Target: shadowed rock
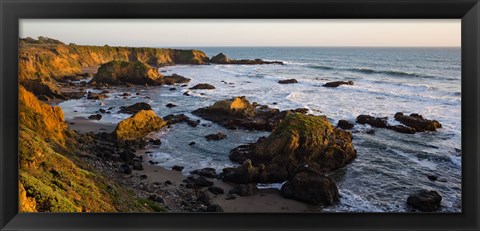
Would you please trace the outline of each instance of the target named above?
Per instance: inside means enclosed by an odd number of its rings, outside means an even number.
[[[368,115],[360,115],[356,118],[356,122],[362,124],[368,124],[372,126],[372,127],[385,128],[388,126],[387,119],[389,118],[385,117],[375,117]]]
[[[190,89],[214,89],[216,88],[212,85],[205,83],[200,83],[202,84],[198,84],[193,87],[189,88]]]
[[[142,110],[152,110],[151,106],[148,104],[144,102],[138,102],[140,103],[136,103],[130,106],[124,106],[120,107],[120,109],[118,113],[133,114],[134,114]]]
[[[442,126],[438,121],[434,120],[429,120],[424,118],[420,115],[415,113],[410,114],[410,116],[406,116],[402,113],[401,112],[397,112],[394,117],[395,119],[396,120],[405,125],[414,128],[417,132],[432,131],[436,131],[437,129],[442,127]]]
[[[283,84],[290,84],[297,83],[299,82],[295,79],[289,79],[285,80],[279,80],[278,83]]]
[[[332,82],[328,82],[322,86],[327,87],[335,88],[341,85],[354,85],[354,82],[352,81],[336,81]]]
[[[423,212],[431,212],[435,211],[439,209],[442,198],[436,191],[420,190],[410,195],[407,199],[407,204]]]

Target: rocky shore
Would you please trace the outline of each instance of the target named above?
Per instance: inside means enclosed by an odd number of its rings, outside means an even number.
[[[284,63],[259,59],[245,60],[234,60],[221,53],[209,59],[202,51],[168,49],[82,46],[59,43],[47,44],[38,44],[28,40],[23,40],[20,49],[20,157],[21,161],[20,188],[20,211],[119,212],[293,212],[322,212],[322,206],[331,206],[340,200],[339,188],[331,174],[353,162],[357,155],[351,131],[358,124],[367,124],[372,127],[390,129],[402,133],[433,132],[443,126],[438,122],[414,113],[405,116],[401,111],[395,114],[394,119],[402,125],[389,124],[387,118],[359,115],[354,122],[341,119],[335,127],[326,116],[308,114],[309,110],[305,108],[281,110],[249,101],[245,96],[235,96],[215,102],[209,106],[192,110],[192,114],[231,130],[239,129],[271,132],[268,136],[259,138],[255,143],[241,144],[230,151],[229,159],[239,165],[225,168],[219,173],[209,167],[183,173],[183,166],[175,166],[171,169],[160,167],[151,156],[150,147],[161,147],[162,139],[152,139],[149,134],[184,122],[193,128],[201,129],[200,120],[195,120],[184,114],[171,114],[160,118],[149,104],[141,102],[114,109],[102,108],[87,118],[78,118],[68,121],[64,121],[62,108],[47,105],[50,100],[64,100],[84,98],[100,102],[115,93],[122,97],[131,97],[130,93],[117,92],[117,87],[129,87],[146,88],[168,85],[173,92],[178,87],[187,87],[193,91],[215,91],[215,86],[205,83],[187,86],[193,76],[184,77],[176,74],[165,76],[158,72],[157,67],[180,64],[201,65],[205,64],[260,65]],[[422,191],[408,197],[408,204],[421,211],[434,211],[440,208],[441,197],[438,193]],[[102,123],[102,115],[109,113],[129,114],[129,117],[116,124]],[[201,138],[211,142],[219,142],[230,137],[220,131]],[[258,183],[281,183],[281,189],[258,189]],[[353,82],[328,82],[325,87],[337,87],[341,85],[353,85]],[[280,80],[279,84],[295,84],[297,79]],[[166,108],[175,108],[174,102],[166,104]]]

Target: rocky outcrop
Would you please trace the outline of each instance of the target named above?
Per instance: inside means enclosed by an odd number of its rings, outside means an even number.
[[[166,85],[182,84],[190,82],[191,79],[185,77],[177,74],[173,74],[170,76],[164,76],[162,79],[162,83]]]
[[[20,80],[20,84],[27,90],[37,96],[42,96],[50,98],[62,99],[66,99],[66,98],[62,93],[59,88],[56,84],[54,80],[31,79],[23,79],[25,80]]]
[[[227,135],[221,132],[219,132],[215,134],[210,134],[206,136],[205,137],[207,141],[212,141],[212,140],[216,141],[224,139],[228,138],[227,137]]]
[[[129,106],[122,106],[118,112],[118,113],[133,114],[137,113],[142,110],[152,110],[151,106],[148,104],[144,102],[140,102]]]
[[[438,121],[434,120],[429,120],[424,118],[420,115],[415,113],[410,114],[409,116],[405,116],[402,112],[397,112],[394,117],[395,119],[396,120],[405,125],[409,127],[414,128],[416,132],[432,131],[436,131],[437,129],[442,127],[442,126]]]
[[[353,128],[354,126],[354,124],[346,120],[339,120],[337,124],[337,127],[342,128],[340,129],[348,130]]]
[[[339,201],[339,193],[338,189],[334,180],[329,177],[319,174],[313,171],[305,170],[295,174],[292,179],[288,181],[282,186],[281,190],[281,194],[286,198],[290,198],[312,204],[321,205],[331,205]]]
[[[255,143],[232,150],[230,155],[232,160],[238,162],[244,160],[243,165],[235,168],[224,169],[224,180],[240,183],[257,182],[281,182],[294,176],[298,168],[308,165],[310,169],[320,172],[332,171],[344,166],[353,160],[356,156],[356,151],[353,146],[351,133],[333,127],[325,116],[320,116],[306,115],[299,113],[289,113],[284,119],[275,129],[271,135],[266,138],[260,139]]]
[[[299,109],[280,112],[278,109],[272,109],[265,105],[260,105],[255,103],[251,104],[244,96],[240,97],[235,97],[231,99],[219,101],[208,107],[198,109],[192,112],[194,114],[203,118],[217,123],[227,128],[232,129],[242,128],[250,130],[261,130],[272,131],[275,126],[289,113],[296,112],[306,113],[307,111],[303,109]]]
[[[283,84],[290,84],[297,83],[299,82],[295,79],[288,79],[284,80],[279,80],[278,83]]]
[[[265,61],[261,59],[255,59],[251,60],[247,59],[237,60],[229,59],[225,54],[221,53],[218,54],[214,56],[210,59],[210,63],[221,64],[232,64],[251,65],[270,64],[283,64],[283,62],[277,61]]]
[[[131,62],[121,61],[116,60],[101,65],[98,71],[90,82],[90,84],[96,84],[121,85],[133,84],[136,85],[158,85],[163,84],[161,80],[163,76],[159,74],[157,69],[153,68],[142,62],[138,61]]]
[[[328,82],[323,85],[324,87],[328,87],[335,88],[341,85],[354,85],[354,82],[352,81],[336,81],[332,82]]]
[[[186,123],[190,126],[193,127],[197,127],[199,122],[200,122],[199,120],[195,121],[191,119],[187,116],[183,114],[181,114],[175,115],[171,114],[164,117],[163,118],[167,123],[169,125],[185,122]]]
[[[200,83],[202,84],[198,84],[188,89],[215,89],[215,87],[213,85],[205,83]]]
[[[420,190],[410,195],[407,199],[407,204],[423,212],[431,212],[435,211],[439,209],[442,198],[436,191]]]
[[[166,125],[167,123],[157,116],[153,110],[141,110],[129,118],[124,120],[119,123],[113,133],[114,137],[118,140],[123,140],[121,141],[130,140],[135,140],[144,138],[148,134],[154,131],[157,131]]]
[[[388,117],[375,117],[368,115],[360,115],[356,118],[356,122],[360,124],[368,124],[372,126],[373,127],[382,128],[386,128],[388,125],[388,121],[387,123]]]

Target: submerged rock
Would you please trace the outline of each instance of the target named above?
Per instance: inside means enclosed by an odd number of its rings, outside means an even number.
[[[101,65],[93,78],[90,83],[93,84],[125,85],[131,84],[136,85],[160,85],[162,82],[162,78],[163,76],[159,74],[157,68],[153,68],[146,64],[140,61],[135,61],[131,62],[115,60]]]
[[[439,209],[442,198],[436,191],[420,190],[410,195],[407,199],[407,204],[423,212],[431,212],[435,211]]]
[[[429,120],[424,118],[420,115],[415,113],[410,114],[409,116],[405,116],[402,112],[397,112],[394,117],[395,119],[396,120],[405,125],[414,128],[416,132],[432,131],[436,131],[437,129],[442,127],[442,126],[438,121],[434,120]]]
[[[119,123],[113,133],[114,137],[118,140],[134,140],[141,139],[151,132],[156,131],[164,127],[167,123],[157,116],[153,110],[141,110],[129,118],[124,120]]]
[[[227,135],[221,132],[214,134],[210,134],[204,137],[208,140],[206,141],[218,140],[216,141],[220,140],[228,138],[227,137]]]
[[[318,174],[313,171],[307,171],[309,170],[296,173],[293,178],[284,184],[281,189],[281,194],[285,197],[294,199],[308,203],[319,205],[331,205],[338,201],[339,201],[339,192],[334,180],[329,177]]]
[[[202,84],[198,84],[188,89],[214,89],[216,88],[212,85],[205,83],[200,83]]]
[[[297,83],[299,82],[295,79],[288,79],[284,80],[279,80],[278,83],[283,84],[290,84]]]
[[[323,85],[324,87],[328,87],[335,88],[341,85],[354,85],[354,82],[352,81],[336,81],[332,82],[328,82]]]
[[[138,102],[140,103],[136,103],[130,106],[122,106],[118,112],[118,113],[133,114],[137,113],[142,110],[152,110],[151,106],[148,104],[144,102]]]

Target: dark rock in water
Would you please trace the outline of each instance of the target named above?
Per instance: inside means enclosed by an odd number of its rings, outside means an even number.
[[[192,141],[192,142],[189,143],[190,146],[197,144],[196,143]]]
[[[329,82],[323,85],[325,87],[330,87],[335,88],[341,85],[354,85],[354,82],[352,81],[336,81],[332,82]]]
[[[214,89],[216,88],[212,85],[205,83],[200,83],[202,84],[198,84],[193,87],[189,88],[190,89]]]
[[[183,95],[188,96],[190,96],[189,92],[187,91],[183,93]]]
[[[226,139],[227,137],[227,135],[221,132],[219,132],[215,134],[210,134],[204,137],[207,139],[207,141],[218,140]]]
[[[131,94],[126,92],[124,93],[119,96],[123,96],[126,97],[131,96]]]
[[[95,115],[91,115],[87,118],[89,119],[92,120],[101,120],[102,119],[102,115],[100,114],[96,114]]]
[[[236,185],[233,189],[228,192],[231,194],[236,194],[240,196],[250,196],[255,195],[258,191],[257,187],[255,183],[250,183],[252,184],[240,184]]]
[[[134,161],[132,166],[133,170],[142,170],[144,169],[142,164],[140,162],[136,161]]]
[[[151,139],[149,142],[153,143],[155,145],[161,145],[161,140],[159,139]]]
[[[175,88],[171,88],[168,90],[173,91],[178,90]]]
[[[215,195],[224,194],[224,190],[222,188],[214,186],[212,186],[208,188],[208,192],[209,191]]]
[[[278,83],[283,84],[290,84],[297,83],[299,82],[295,79],[288,79],[284,80],[279,80]]]
[[[107,113],[108,112],[104,109],[100,109],[97,111],[103,114]]]
[[[80,99],[84,97],[85,93],[84,91],[78,91],[76,92],[62,92],[62,93],[66,98],[71,99]]]
[[[124,151],[119,154],[121,159],[126,162],[128,162],[132,161],[135,156],[136,156],[135,153],[134,153],[130,151],[126,150]]]
[[[214,56],[210,59],[210,63],[223,64],[232,64],[251,65],[270,64],[283,64],[283,62],[277,61],[265,61],[261,59],[257,59],[249,60],[251,59],[233,60],[228,58],[225,54],[221,53],[218,54]]]
[[[172,170],[181,171],[185,168],[182,166],[181,166],[176,165],[172,167]]]
[[[206,212],[224,212],[223,208],[219,205],[215,204],[211,204],[213,205],[208,206],[206,210]]]
[[[214,168],[210,168],[206,167],[208,168],[199,169],[192,171],[189,173],[193,174],[210,178],[215,178],[217,177],[216,170]]]
[[[138,102],[140,103],[136,103],[130,106],[122,106],[119,111],[118,113],[133,114],[134,114],[142,110],[152,110],[151,106],[148,104],[144,102]]]
[[[163,79],[163,84],[167,85],[180,84],[186,83],[190,82],[191,79],[185,77],[177,74],[173,74],[170,76],[165,76]]]
[[[188,176],[183,182],[184,182],[187,184],[187,188],[198,187],[208,187],[213,186],[213,182],[209,181],[205,178],[201,176],[200,176],[196,178],[192,176]]]
[[[173,114],[171,114],[164,117],[163,118],[167,123],[169,125],[175,124],[183,122],[186,122],[189,126],[193,127],[197,127],[199,122],[195,121],[191,119],[187,116],[183,114],[179,114],[175,115]]]
[[[394,117],[395,119],[396,120],[405,125],[414,128],[417,132],[432,131],[436,131],[437,129],[442,127],[442,126],[438,121],[434,120],[429,120],[424,118],[420,115],[415,113],[410,114],[410,116],[406,116],[402,113],[401,112],[397,112]]]
[[[166,106],[166,107],[171,108],[178,106],[172,103],[168,103]]]
[[[428,175],[427,178],[432,181],[435,181],[439,178],[436,176],[432,175]]]
[[[88,92],[87,97],[87,99],[100,100],[107,98],[109,97],[105,94],[99,93],[99,94],[91,92]]]
[[[120,167],[120,172],[122,172],[126,174],[131,174],[132,172],[132,170],[128,164],[122,164]]]
[[[374,135],[375,133],[376,132],[372,129],[370,129],[366,131],[367,134]]]
[[[411,195],[407,198],[407,204],[423,212],[431,212],[435,211],[439,209],[442,198],[436,191],[431,191],[425,190],[424,189],[416,192]]]
[[[385,128],[388,126],[387,119],[389,118],[385,117],[375,117],[368,115],[360,115],[356,118],[356,122],[362,124],[368,124],[372,126],[372,127]]]
[[[416,132],[416,130],[414,128],[408,127],[401,125],[397,125],[393,126],[389,125],[388,127],[387,125],[387,129],[393,130],[397,132],[409,134],[415,134]]]
[[[337,127],[341,127],[340,128],[345,130],[352,129],[354,126],[354,124],[346,120],[339,120],[337,126]]]
[[[319,205],[331,205],[338,201],[339,201],[339,192],[334,180],[326,176],[321,175],[311,171],[306,170],[298,173],[290,180],[288,181],[282,186],[281,191],[282,195],[286,198],[290,198],[312,204]]]
[[[161,197],[155,194],[153,194],[149,196],[148,199],[159,203],[164,203],[164,199]]]
[[[299,113],[291,113],[283,119],[283,120],[267,138],[259,139],[256,143],[245,146],[241,148],[232,149],[230,156],[232,161],[244,160],[247,159],[242,166],[223,169],[224,175],[223,180],[238,183],[263,182],[281,182],[293,177],[298,168],[307,165],[319,172],[325,172],[332,171],[345,166],[353,160],[356,156],[356,151],[352,145],[352,133],[333,127],[325,116],[306,115]]]

